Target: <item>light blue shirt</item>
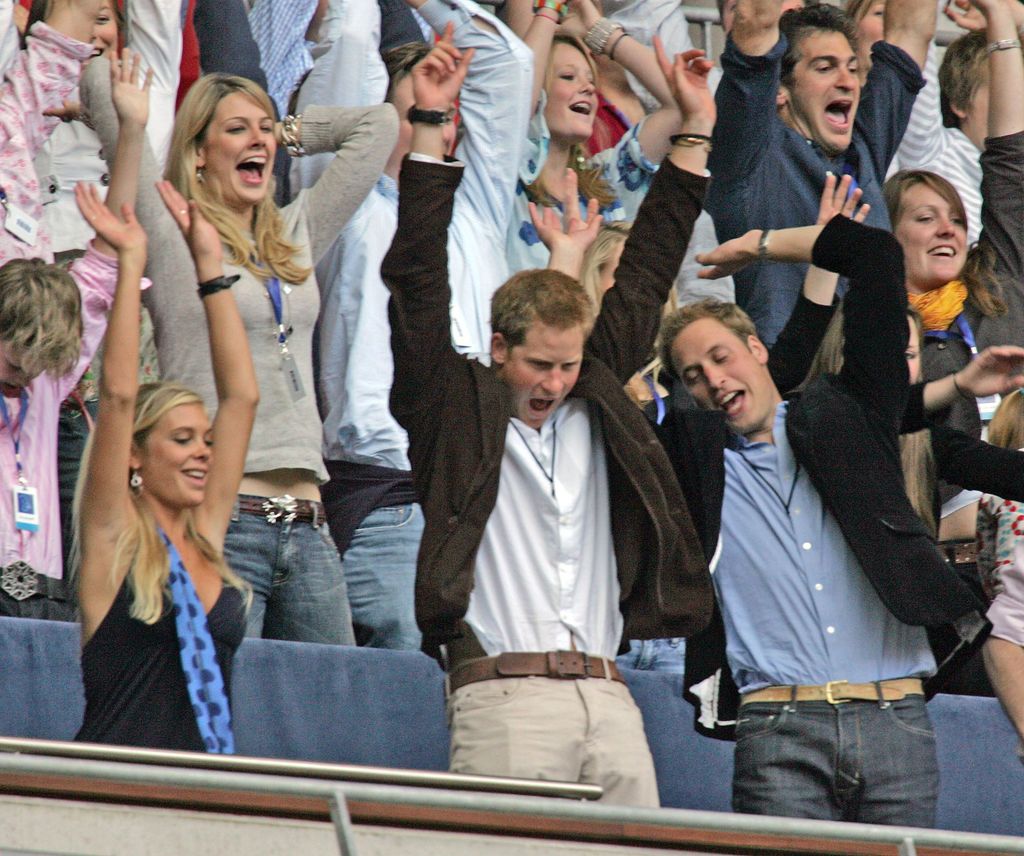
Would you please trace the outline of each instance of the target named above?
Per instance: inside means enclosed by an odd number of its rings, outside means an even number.
[[[750,443],[741,437],[725,455],[726,482],[722,516],[722,553],[713,577],[726,629],[728,663],[741,694],[771,685],[819,685],[836,679],[860,683],[892,678],[930,676],[936,668],[924,628],[902,624],[883,605],[845,539],[835,519],[826,509],[805,470],[797,466],[785,430],[787,402],[777,408],[773,430],[775,443]]]
[[[253,38],[259,48],[262,68],[267,78],[268,92],[277,107],[280,116],[287,115],[290,95],[301,78],[312,66],[312,59],[305,38],[305,34],[316,7],[316,0],[256,0],[249,13],[249,22]]]
[[[453,346],[462,353],[478,355],[490,352],[490,296],[508,277],[503,248],[516,177],[509,164],[518,163],[527,133],[533,54],[506,26],[468,0],[429,0],[418,11],[440,33],[451,20],[457,47],[476,51],[459,99],[465,135],[456,154],[467,166],[456,194],[448,241]],[[389,295],[380,277],[380,266],[391,244],[397,225],[398,187],[384,175],[317,267],[323,306],[320,319],[320,398],[324,408],[324,457],[408,470],[407,438],[390,413],[388,403],[394,372],[387,310]],[[379,33],[379,24],[372,26],[377,0],[346,0],[347,16],[354,26],[339,32],[339,41],[322,53],[300,96],[300,103],[330,103],[359,91],[372,95],[367,81],[380,81],[376,50],[353,43],[361,33]],[[303,157],[291,174],[296,188],[315,181],[318,165]],[[321,63],[334,73],[317,73]]]

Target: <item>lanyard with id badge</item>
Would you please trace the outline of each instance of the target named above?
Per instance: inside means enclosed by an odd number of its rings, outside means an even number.
[[[37,489],[29,485],[24,475],[24,470],[21,458],[21,436],[29,405],[29,398],[27,390],[23,388],[19,395],[20,407],[16,425],[12,424],[5,398],[0,393],[0,414],[3,420],[2,428],[9,430],[13,443],[17,475],[17,481],[12,487],[12,498],[15,526],[17,530],[32,532],[38,531],[40,524]]]
[[[265,281],[265,286],[272,305],[277,328],[277,340],[280,352],[280,366],[290,395],[293,401],[298,401],[306,395],[301,376],[293,354],[288,347],[289,329],[285,327],[283,319],[283,311],[282,288],[280,281],[276,276],[271,276]],[[283,290],[286,296],[290,291],[290,287],[286,285]]]
[[[4,227],[7,232],[32,247],[37,243],[38,235],[38,222],[32,217],[9,201],[4,188],[0,187],[0,205],[4,210]]]

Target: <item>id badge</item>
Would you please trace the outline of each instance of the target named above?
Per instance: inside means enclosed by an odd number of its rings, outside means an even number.
[[[38,233],[38,223],[35,219],[13,204],[8,202],[4,206],[5,212],[4,228],[15,237],[29,245],[33,246],[37,243]]]
[[[298,401],[305,397],[305,392],[303,382],[296,363],[292,354],[288,351],[281,352],[281,369],[283,373],[288,390],[293,401]]]
[[[37,490],[33,487],[22,485],[13,485],[12,493],[15,527],[19,530],[34,532],[39,530],[40,523]]]

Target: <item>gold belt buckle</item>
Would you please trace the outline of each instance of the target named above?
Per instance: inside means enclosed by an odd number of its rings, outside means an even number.
[[[839,685],[848,684],[848,680],[836,680],[834,681],[830,681],[825,684],[825,696],[827,702],[833,705],[837,705],[849,701],[849,699],[838,699],[833,696],[833,688],[837,688]]]

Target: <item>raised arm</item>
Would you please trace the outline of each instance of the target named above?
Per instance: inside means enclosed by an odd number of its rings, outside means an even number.
[[[372,188],[381,174],[396,142],[398,131],[397,114],[390,103],[356,108],[309,107],[303,112],[299,134],[301,144],[308,154],[330,151],[336,152],[334,159],[308,193],[309,230],[313,264],[317,263],[334,242],[341,230]]]
[[[919,68],[924,68],[928,49],[935,34],[937,13],[936,0],[887,0],[884,18],[884,40],[888,43],[900,48],[913,58]]]
[[[586,345],[587,351],[598,357],[625,383],[644,363],[649,356],[660,323],[661,313],[688,245],[694,223],[699,215],[706,185],[707,143],[715,122],[715,103],[706,83],[711,64],[700,50],[675,55],[671,64],[659,49],[659,61],[682,118],[683,135],[659,170],[638,213],[616,272],[615,286],[605,294],[600,313]]]
[[[127,557],[121,557],[121,565],[115,565],[117,542],[134,513],[129,492],[128,475],[131,457],[135,404],[138,388],[140,281],[146,258],[146,234],[126,204],[119,220],[101,202],[93,185],[79,184],[75,194],[84,218],[106,244],[116,249],[119,263],[116,292],[108,323],[104,364],[99,386],[100,401],[79,509],[81,564],[79,573],[83,644],[88,640],[106,615],[128,571]]]
[[[221,551],[244,469],[246,455],[259,397],[258,388],[245,329],[230,287],[231,281],[224,278],[222,244],[217,230],[202,217],[195,201],[187,202],[169,181],[159,184],[159,191],[167,208],[190,248],[205,313],[218,406],[212,429],[215,453],[213,457],[203,501],[196,514],[198,529],[217,549]]]
[[[733,28],[729,36],[738,51],[747,56],[765,56],[779,42],[780,34],[779,23],[782,13],[782,0],[737,0]]]
[[[505,0],[502,11],[504,19],[512,31],[522,39],[533,54],[533,72],[530,102],[530,111],[536,108],[544,85],[548,62],[554,36],[562,19],[549,5],[535,5],[533,0]]]

